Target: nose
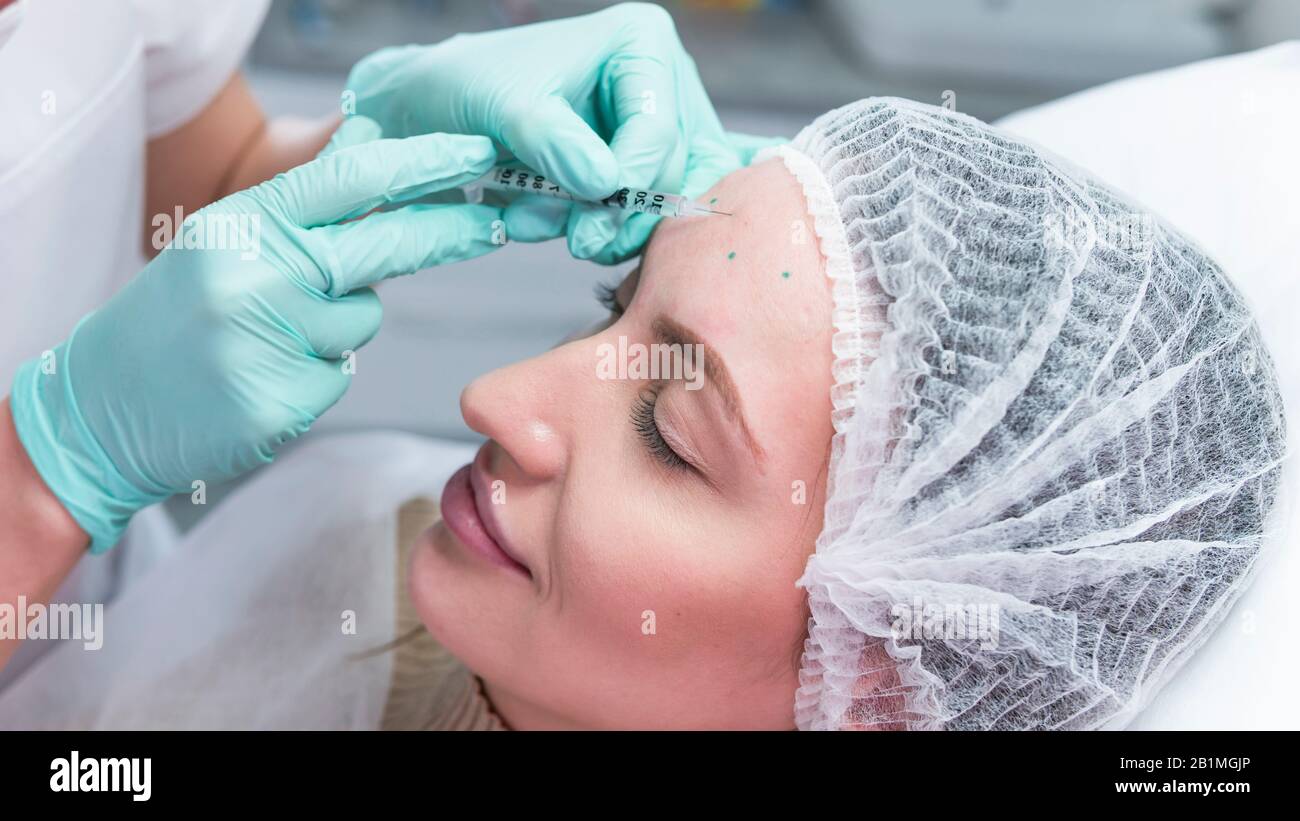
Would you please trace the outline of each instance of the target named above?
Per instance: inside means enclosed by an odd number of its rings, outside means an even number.
[[[460,394],[461,414],[469,427],[497,443],[488,464],[494,477],[521,482],[544,482],[562,478],[566,469],[580,398],[581,372],[577,362],[579,342],[554,349],[536,357],[495,370],[472,381]]]

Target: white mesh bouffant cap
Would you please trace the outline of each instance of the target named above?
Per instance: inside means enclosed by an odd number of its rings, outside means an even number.
[[[1060,159],[963,114],[900,99],[872,97],[826,113],[803,130],[791,145],[770,149],[802,183],[834,293],[833,435],[824,526],[799,584],[807,590],[811,614],[794,714],[799,729],[1074,729],[1123,727],[1205,640],[1249,581],[1267,538],[1285,450],[1285,417],[1272,360],[1238,291],[1209,257],[1154,216]]]

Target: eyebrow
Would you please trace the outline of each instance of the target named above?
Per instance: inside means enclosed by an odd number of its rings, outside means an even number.
[[[699,345],[703,354],[705,374],[709,382],[717,388],[728,416],[740,429],[746,446],[757,463],[762,464],[767,454],[757,442],[746,421],[740,396],[724,360],[696,333],[667,316],[661,314],[653,320],[651,327],[653,334],[663,343],[669,345]]]

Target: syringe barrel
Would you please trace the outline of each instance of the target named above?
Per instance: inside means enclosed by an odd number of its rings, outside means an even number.
[[[540,174],[524,169],[496,166],[487,175],[474,183],[475,186],[502,191],[511,191],[519,193],[535,194],[569,200],[577,200],[574,196]]]
[[[668,216],[679,216],[683,204],[688,200],[683,196],[637,189],[623,188],[601,202],[606,205],[626,211]]]
[[[527,169],[497,166],[482,178],[472,183],[473,187],[526,194],[532,194],[573,201],[582,201],[542,175]],[[687,199],[683,196],[636,189],[622,188],[598,202],[608,207],[626,211],[668,216],[680,216]]]

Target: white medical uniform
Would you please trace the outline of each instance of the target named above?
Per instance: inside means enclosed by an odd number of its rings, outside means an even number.
[[[89,2],[85,0],[20,0],[0,10],[0,275],[0,395],[7,394],[19,363],[61,343],[79,318],[103,303],[143,267],[145,149],[147,141],[185,124],[205,108],[236,71],[265,16],[268,0]],[[60,601],[105,602],[126,562],[146,562],[165,549],[175,533],[162,507],[137,516],[123,543],[104,557],[86,556],[55,597]],[[0,689],[53,643],[26,641],[0,675]]]

